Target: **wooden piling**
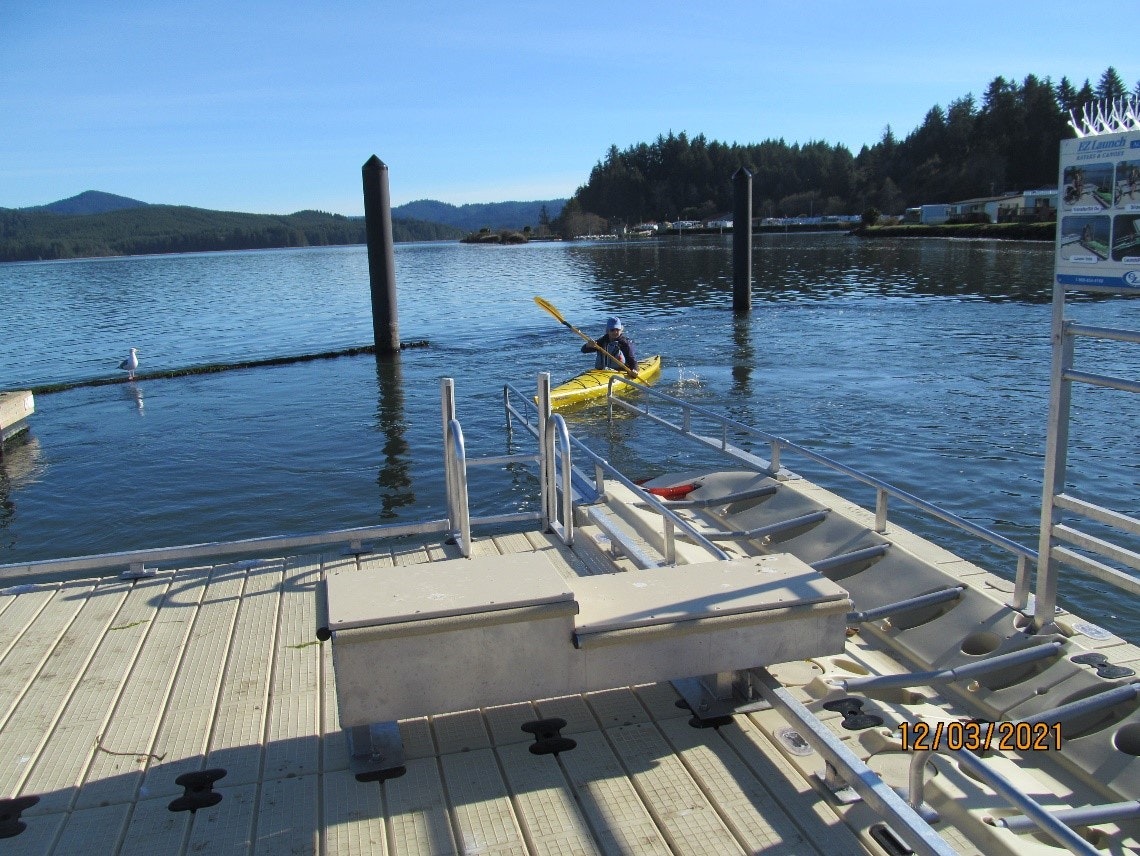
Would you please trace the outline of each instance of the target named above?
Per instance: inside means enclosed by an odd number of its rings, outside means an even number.
[[[367,246],[375,348],[377,356],[400,352],[400,346],[391,213],[388,174],[388,167],[373,154],[362,167]]]
[[[733,233],[733,312],[746,313],[751,309],[752,250],[752,174],[743,165],[733,174],[734,196]]]

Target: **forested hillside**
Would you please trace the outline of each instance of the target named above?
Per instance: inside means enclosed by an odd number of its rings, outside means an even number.
[[[1069,112],[1093,100],[1140,94],[1140,82],[1131,94],[1111,66],[1093,87],[1088,81],[1078,90],[1064,77],[1059,83],[1029,75],[1020,83],[997,76],[978,101],[969,93],[943,107],[932,106],[921,125],[900,139],[888,125],[879,141],[853,154],[845,146],[816,141],[801,144],[775,139],[748,145],[730,144],[673,133],[621,150],[613,145],[567,205],[557,225],[574,234],[576,222],[589,231],[599,227],[589,216],[631,224],[644,220],[706,218],[732,211],[732,175],[743,165],[753,173],[753,209],[755,217],[861,213],[869,207],[894,215],[913,205],[947,202],[1057,185],[1058,141],[1074,135],[1068,124]]]
[[[14,261],[120,255],[358,244],[366,243],[364,219],[308,210],[284,216],[223,212],[181,206],[147,205],[99,214],[63,215],[28,209],[14,210],[0,209],[0,261]],[[405,220],[393,220],[393,236],[396,241],[456,239],[463,234],[460,230],[439,224]]]

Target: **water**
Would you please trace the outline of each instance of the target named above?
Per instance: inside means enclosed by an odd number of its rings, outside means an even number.
[[[504,437],[501,389],[506,380],[531,389],[540,370],[561,381],[589,363],[577,339],[532,302],[539,293],[587,332],[598,333],[605,315],[619,313],[642,353],[661,352],[666,364],[658,387],[811,447],[1036,548],[1048,394],[1051,246],[1023,243],[928,240],[868,242],[837,235],[768,235],[757,239],[752,315],[732,316],[729,237],[618,244],[535,244],[518,247],[425,244],[397,246],[401,339],[430,341],[387,367],[363,356],[75,390],[38,397],[31,436],[0,464],[0,563],[443,517],[439,377],[453,376],[470,456],[517,451]],[[371,343],[366,251],[348,247],[0,265],[0,390],[111,376],[131,345],[139,349],[143,371],[329,351]],[[1103,390],[1076,390],[1069,490],[1131,514],[1140,514],[1140,397]],[[571,429],[637,478],[709,461],[632,419],[608,426],[597,407],[570,413]],[[1062,596],[1084,616],[1140,642],[1140,607],[1096,581],[1074,576]],[[473,472],[470,490],[475,515],[535,508],[533,474],[518,467],[507,473]],[[972,542],[947,526],[901,513],[904,522],[1008,579],[1014,567],[1007,553]],[[1140,327],[1140,302],[1115,298],[1086,298],[1073,304],[1070,315],[1091,325]],[[1078,349],[1079,369],[1140,377],[1139,349],[1084,343]],[[841,485],[799,459],[784,463],[837,489]],[[864,504],[872,495],[843,489]]]

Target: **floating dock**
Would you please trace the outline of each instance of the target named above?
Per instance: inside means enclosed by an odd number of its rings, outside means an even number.
[[[34,413],[34,397],[31,391],[25,390],[20,391],[0,392],[0,457],[3,453],[3,444],[28,429],[30,416]]]

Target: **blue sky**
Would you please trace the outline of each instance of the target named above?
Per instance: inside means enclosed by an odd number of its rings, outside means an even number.
[[[1096,8],[1042,0],[831,2],[640,2],[420,2],[148,0],[135,4],[90,0],[0,0],[0,207],[36,206],[94,188],[150,202],[264,213],[283,213],[312,208],[346,214],[363,213],[360,166],[374,153],[389,166],[393,204],[429,197],[457,204],[570,196],[613,143],[622,149],[672,130],[729,142],[826,140],[857,150],[878,140],[888,123],[900,138],[918,126],[930,106],[983,90],[994,77],[1067,76],[1078,86],[1113,65],[1130,89],[1140,81],[1140,57],[1125,39],[1096,37]],[[1099,23],[1110,31],[1119,17],[1108,16]]]

